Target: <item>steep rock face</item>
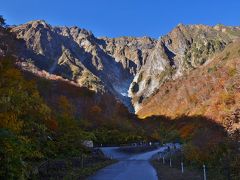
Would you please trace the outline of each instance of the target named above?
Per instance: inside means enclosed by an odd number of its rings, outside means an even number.
[[[239,116],[240,100],[240,41],[238,40],[231,43],[221,52],[214,55],[209,63],[202,66],[175,80],[171,80],[163,84],[157,92],[142,103],[142,107],[138,112],[138,116],[143,118],[154,115],[164,115],[173,118],[184,116],[203,116],[214,120],[226,127],[230,134],[240,130]]]
[[[129,76],[127,77],[128,81],[119,85],[116,89],[120,93],[124,96],[129,96],[129,88],[135,75],[139,72],[141,68],[145,65],[148,58],[152,53],[155,46],[157,42],[156,40],[148,37],[139,38],[127,37],[122,37],[118,38],[112,38],[114,39],[106,38],[102,38],[100,39],[104,41],[104,43],[101,47],[105,50],[104,51],[112,56],[116,62],[120,63],[122,66],[127,72],[125,75]]]
[[[43,21],[37,20],[12,28],[12,32],[16,33],[18,38],[26,41],[27,50],[22,51],[22,57],[29,60],[37,67],[46,71],[51,74],[55,74],[83,86],[95,91],[109,91],[123,102],[132,111],[132,105],[137,113],[142,107],[143,102],[156,93],[166,81],[174,80],[184,75],[201,66],[208,64],[215,53],[223,50],[227,44],[240,37],[240,27],[228,27],[220,25],[212,27],[201,25],[189,25],[187,26],[180,24],[168,34],[157,40],[147,37],[137,38],[131,37],[109,38],[105,37],[101,38],[97,38],[89,31],[76,27],[53,27]]]
[[[141,68],[146,62],[146,61],[148,57],[152,52],[157,42],[157,40],[147,37],[140,38],[126,37],[121,37],[119,38],[102,38],[102,40],[106,43],[103,47],[107,53],[111,54],[115,59],[116,61],[121,63],[122,64],[124,69],[128,69],[131,74],[135,75]]]
[[[162,84],[167,81],[176,79],[186,74],[199,67],[209,63],[211,59],[214,54],[223,50],[227,44],[240,37],[240,27],[227,27],[219,25],[213,27],[201,25],[190,25],[186,26],[179,24],[175,29],[165,36],[159,39],[154,49],[139,72],[136,75],[129,89],[129,93],[132,98],[132,102],[135,108],[136,113],[142,106],[142,102],[155,93],[160,89]]]
[[[29,60],[32,60],[36,66],[49,72],[54,73],[60,75],[65,78],[78,81],[84,81],[85,84],[90,84],[89,89],[98,90],[102,90],[101,81],[94,73],[93,69],[84,68],[88,62],[89,67],[93,63],[89,60],[84,64],[84,60],[89,58],[89,54],[85,52],[83,48],[73,41],[73,38],[77,38],[75,36],[76,31],[79,31],[80,37],[91,38],[91,33],[87,31],[75,28],[56,28],[52,27],[43,21],[38,21],[33,21],[23,25],[13,28],[12,31],[16,33],[18,38],[26,40],[26,45],[29,51],[23,52],[23,57]],[[89,76],[84,76],[86,74]]]
[[[139,50],[129,45],[129,50],[124,46],[128,46],[128,44],[123,45],[120,40],[113,43],[114,48],[118,46],[119,53],[111,52],[114,54],[109,53],[111,44],[110,46],[102,39],[96,39],[91,32],[75,27],[52,27],[44,21],[38,20],[39,21],[34,21],[13,28],[12,31],[16,33],[18,38],[26,41],[27,50],[22,53],[23,57],[34,62],[35,66],[51,73],[59,75],[63,77],[74,81],[83,86],[96,91],[109,91],[117,97],[121,99],[126,105],[130,106],[130,102],[127,96],[127,91],[135,73],[136,73],[137,64],[134,63],[138,61],[140,62],[142,58],[139,54]],[[128,54],[124,60],[120,55],[121,47],[126,54]],[[132,51],[132,53],[127,53],[127,51]]]

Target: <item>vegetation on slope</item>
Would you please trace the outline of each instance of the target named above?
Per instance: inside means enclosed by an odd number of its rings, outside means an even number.
[[[69,155],[76,155],[87,151],[81,145],[83,140],[94,135],[90,133],[84,132],[69,114],[68,108],[66,104],[62,104],[63,111],[56,120],[51,110],[40,96],[34,81],[26,81],[20,71],[14,67],[12,58],[5,57],[7,58],[1,59],[1,64],[0,77],[1,83],[0,87],[1,95],[1,105],[0,114],[1,120],[0,124],[1,140],[1,177],[9,178],[20,177],[25,177],[29,171],[31,162],[43,160],[49,157],[53,157]]]
[[[75,87],[67,84],[67,90],[56,92],[53,86],[60,88],[59,84],[64,85],[60,82],[49,82],[49,88],[45,86],[43,94],[39,93],[39,82],[45,80],[39,79],[36,81],[28,79],[24,76],[27,76],[14,66],[14,58],[10,57],[5,57],[0,59],[0,106],[0,115],[1,119],[0,124],[0,140],[1,146],[0,151],[1,165],[0,176],[5,178],[28,177],[33,170],[33,164],[49,159],[76,157],[86,154],[92,153],[82,145],[84,140],[92,140],[95,144],[114,145],[128,143],[143,140],[143,132],[139,130],[139,127],[129,120],[127,109],[124,113],[119,103],[112,104],[113,112],[106,112],[108,108],[102,101],[97,101],[96,97],[102,100],[100,95],[95,97],[85,89],[75,92],[80,94],[73,94]],[[76,113],[78,105],[72,99],[77,98],[77,101],[86,104],[82,108],[86,110],[81,110],[81,116]],[[109,97],[109,103],[114,101]],[[62,95],[63,92],[68,92],[68,94]],[[50,91],[54,90],[55,94]]]
[[[164,83],[159,91],[154,96],[143,102],[143,107],[137,114],[143,118],[149,116],[156,115],[169,116],[169,121],[173,121],[172,123],[175,128],[166,130],[169,131],[175,130],[184,142],[184,160],[191,165],[200,167],[206,163],[213,178],[224,179],[228,178],[237,179],[240,177],[238,170],[240,166],[239,161],[240,156],[239,147],[240,134],[239,131],[240,120],[239,87],[239,72],[240,42],[236,41],[226,47],[223,52],[216,54],[210,63],[189,73],[188,75],[182,78]],[[155,137],[159,136],[159,129]]]
[[[143,120],[147,129],[148,135],[154,140],[159,141],[163,143],[172,142],[180,142],[184,145],[182,151],[175,161],[183,161],[186,166],[201,171],[204,163],[207,167],[208,175],[211,179],[225,179],[229,177],[233,179],[239,179],[240,175],[239,171],[240,163],[239,140],[240,136],[239,132],[236,132],[230,136],[227,135],[226,129],[212,120],[202,116],[184,116],[173,119],[162,116],[153,116],[147,118]]]
[[[108,95],[96,94],[86,89],[77,87],[60,81],[51,81],[43,79],[22,71],[16,65],[16,59],[15,55],[16,51],[15,46],[19,41],[5,28],[1,26],[1,37],[0,76],[0,158],[0,177],[4,179],[30,178],[36,165],[48,159],[64,159],[72,157],[80,157],[84,154],[91,156],[92,152],[81,144],[86,140],[92,140],[96,143],[103,144],[113,144],[128,143],[142,138],[142,132],[138,132],[138,128],[135,127],[134,123],[130,122],[130,116],[125,107]],[[112,103],[109,109],[107,103]]]
[[[172,81],[167,82],[162,85],[160,90],[154,95],[143,103],[143,108],[138,113],[139,117],[144,117],[154,115],[163,115],[175,118],[184,115],[192,116],[197,115],[205,116],[222,124],[225,124],[229,116],[239,109],[239,99],[240,95],[239,90],[240,85],[239,82],[240,69],[239,58],[240,58],[239,49],[240,42],[236,41],[228,46],[223,52],[216,54],[210,63],[200,68],[196,69],[185,76]],[[237,129],[237,124],[239,124],[239,120],[237,120],[236,125],[235,129]]]

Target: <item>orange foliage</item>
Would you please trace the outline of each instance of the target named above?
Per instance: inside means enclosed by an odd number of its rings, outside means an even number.
[[[192,124],[187,124],[180,129],[180,134],[181,138],[185,139],[187,137],[192,134],[195,129],[195,126]]]
[[[58,124],[56,120],[54,119],[50,119],[45,122],[45,123],[47,127],[51,130],[56,131],[58,128]]]
[[[102,110],[98,105],[94,105],[94,106],[90,108],[90,112],[96,114],[103,112],[102,111]]]
[[[239,76],[240,74],[238,70],[240,66],[239,53],[236,58],[229,57],[228,61],[222,61],[222,55],[226,54],[226,51],[214,58],[210,63],[203,67],[190,72],[186,77],[181,77],[176,80],[172,81],[171,80],[164,83],[156,94],[143,101],[141,108],[137,113],[139,118],[155,115],[164,115],[173,118],[180,116],[194,116],[199,115],[213,119],[216,123],[221,123],[223,118],[232,110],[240,105],[240,85]],[[227,48],[231,53],[236,51],[236,47],[239,47],[240,42],[235,42]],[[182,131],[182,136],[185,137],[192,128],[185,127]],[[230,73],[226,72],[228,66],[232,68]],[[208,71],[214,67],[218,67],[212,72]],[[174,88],[168,88],[170,87],[176,87]]]
[[[22,129],[23,125],[23,121],[20,121],[14,113],[7,112],[5,113],[0,113],[0,128],[6,128],[12,130],[14,132],[18,132]]]
[[[59,110],[60,110],[62,115],[66,117],[72,117],[74,113],[74,108],[72,104],[71,104],[67,98],[67,97],[62,95],[62,96],[59,97],[58,102]]]

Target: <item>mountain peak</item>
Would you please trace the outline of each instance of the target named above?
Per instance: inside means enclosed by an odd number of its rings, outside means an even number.
[[[44,20],[32,20],[34,21],[30,21],[27,23],[25,24],[32,24],[33,26],[42,25],[45,27],[50,25]]]
[[[179,27],[183,27],[186,26],[182,23],[180,23],[176,26]]]

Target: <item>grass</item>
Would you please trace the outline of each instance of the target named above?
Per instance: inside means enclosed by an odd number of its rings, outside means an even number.
[[[227,52],[225,56],[224,56],[222,60],[226,60],[229,59],[230,53],[231,52]]]
[[[38,173],[32,176],[33,179],[67,179],[65,180],[72,179],[70,180],[77,179],[87,179],[87,177],[92,175],[97,171],[109,165],[117,162],[118,161],[114,160],[103,158],[102,159],[96,158],[85,159],[83,167],[82,168],[81,161],[81,160],[74,164],[73,165],[70,159],[64,159],[59,161],[55,160],[52,160],[52,163],[47,165]]]
[[[105,161],[96,163],[89,167],[81,168],[71,169],[67,176],[66,175],[65,179],[86,179],[87,177],[92,175],[97,171],[107,166],[117,162],[116,160],[107,160]]]
[[[233,67],[229,69],[228,72],[229,76],[232,77],[236,75],[237,73],[237,69],[234,67]]]
[[[217,66],[212,67],[208,68],[208,73],[214,72],[217,71]]]
[[[183,174],[181,171],[180,163],[178,168],[175,166],[171,167],[170,168],[169,163],[167,160],[164,165],[160,159],[160,161],[156,160],[152,160],[151,163],[156,170],[157,171],[158,179],[165,180],[201,180],[203,179],[202,175],[198,172],[193,170],[187,169],[185,167],[184,172]]]

